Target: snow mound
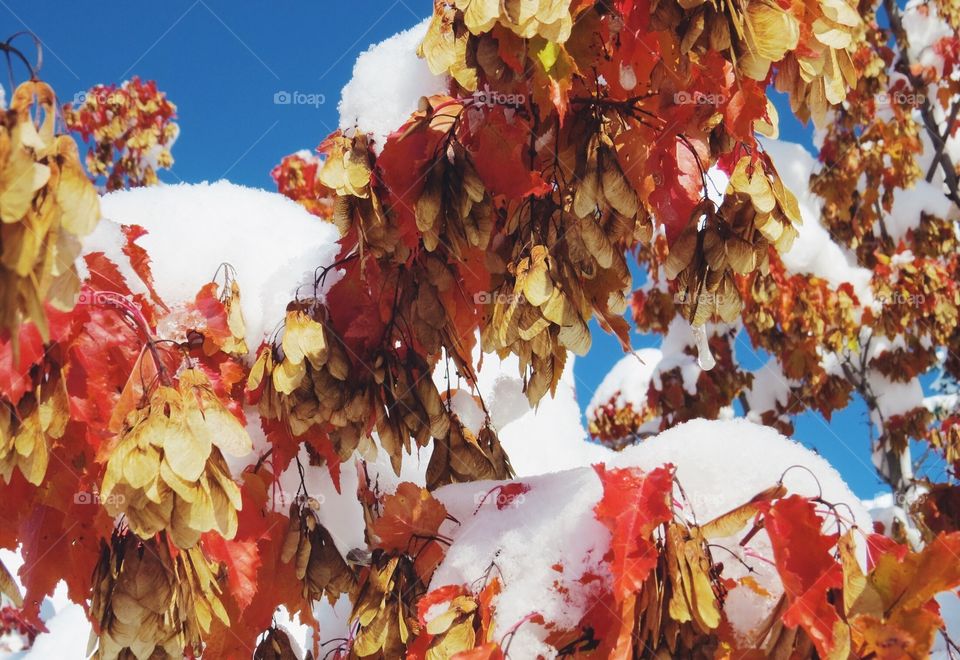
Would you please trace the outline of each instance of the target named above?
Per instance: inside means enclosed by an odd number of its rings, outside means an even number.
[[[416,55],[418,45],[426,34],[430,18],[426,20],[371,47],[359,56],[354,66],[352,78],[343,89],[338,107],[340,115],[339,126],[344,129],[356,127],[373,135],[375,151],[381,149],[388,135],[401,126],[417,108],[420,97],[446,92],[448,86],[447,77],[433,75],[425,61]]]
[[[602,484],[591,466],[521,480],[530,488],[501,509],[487,501],[480,504],[495,482],[448,485],[434,493],[461,524],[448,521],[440,531],[454,539],[429,588],[433,589],[450,584],[470,584],[481,579],[492,564],[496,564],[504,589],[498,600],[495,637],[499,638],[528,615],[536,611],[562,628],[575,626],[599,595],[599,580],[579,578],[590,575],[609,577],[602,557],[609,546],[610,532],[594,518],[594,507],[602,496]],[[703,523],[743,503],[782,479],[789,492],[810,496],[821,494],[825,500],[841,506],[840,511],[863,530],[871,530],[870,516],[839,475],[823,458],[771,429],[742,420],[726,421],[697,420],[674,428],[607,459],[608,467],[635,466],[647,470],[672,462],[687,498],[675,492],[678,501],[685,502],[685,513]],[[783,590],[774,569],[757,557],[772,558],[768,539],[762,530],[753,537],[745,551],[737,545],[738,538],[715,540],[755,569],[753,576],[772,596],[764,597],[747,588],[734,588],[730,593],[726,608],[737,631],[744,634],[759,628]],[[547,629],[529,621],[518,628],[510,647],[516,657],[555,657],[556,650],[545,643]],[[747,574],[738,561],[723,558],[724,576],[735,580]]]
[[[652,469],[669,462],[677,465],[677,478],[686,491],[698,519],[705,522],[727,511],[774,484],[783,476],[785,486],[792,493],[811,496],[821,493],[824,500],[837,504],[844,503],[850,506],[860,529],[871,530],[871,519],[867,511],[846,484],[840,474],[823,458],[799,443],[785,437],[770,427],[755,424],[742,419],[715,421],[698,419],[679,425],[641,443],[627,448],[606,463],[612,467],[637,466],[646,469]],[[732,482],[731,475],[736,475],[736,481]]]
[[[102,252],[118,266],[134,293],[146,293],[146,288],[130,266],[130,260],[121,252],[125,241],[119,225],[140,225],[149,232],[136,242],[150,254],[153,277],[159,295],[169,305],[192,300],[202,286],[212,281],[222,263],[231,264],[240,284],[242,309],[246,324],[248,345],[253,351],[284,317],[286,305],[296,294],[311,295],[315,268],[333,263],[338,249],[338,232],[331,224],[320,221],[295,202],[277,193],[240,186],[224,180],[212,183],[165,185],[114,192],[101,197],[103,219],[84,245],[84,253]],[[86,275],[86,268],[81,264],[81,277]]]
[[[659,363],[663,357],[663,353],[657,349],[648,348],[634,351],[619,360],[606,376],[598,387],[586,409],[586,415],[588,419],[593,417],[595,409],[606,404],[613,398],[618,409],[630,404],[634,410],[640,410],[646,405],[648,388]]]

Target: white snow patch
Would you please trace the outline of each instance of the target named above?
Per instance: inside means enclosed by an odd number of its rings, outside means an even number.
[[[595,392],[586,410],[587,419],[592,418],[596,409],[605,405],[613,399],[618,409],[630,404],[634,410],[640,410],[646,406],[648,389],[655,370],[663,357],[663,353],[657,349],[646,348],[637,350],[620,359],[607,374]]]
[[[426,62],[417,56],[416,51],[427,30],[429,18],[407,30],[401,32],[370,48],[359,56],[354,66],[352,78],[343,89],[338,107],[340,115],[339,126],[344,129],[355,127],[373,135],[375,151],[382,149],[388,135],[400,127],[416,109],[420,98],[444,92],[448,89],[447,77],[432,75]]]
[[[320,221],[295,202],[277,193],[240,186],[224,180],[212,183],[164,185],[114,192],[101,197],[103,219],[84,245],[85,254],[101,251],[118,265],[135,294],[147,291],[120,250],[125,242],[118,225],[140,225],[149,232],[136,242],[148,251],[157,292],[169,306],[192,300],[202,286],[212,281],[222,263],[230,264],[235,270],[241,291],[242,309],[246,325],[248,346],[254,352],[266,336],[283,320],[286,306],[299,292],[302,297],[311,295],[315,268],[333,263],[338,249],[338,234],[333,225]],[[82,277],[87,273],[81,263]]]
[[[788,405],[790,393],[790,384],[782,369],[780,363],[775,359],[771,359],[758,370],[753,372],[754,378],[752,385],[745,393],[751,415],[776,410],[778,406],[782,408]]]
[[[809,190],[809,181],[811,174],[820,167],[812,155],[801,145],[783,141],[763,139],[762,143],[765,151],[769,154],[784,184],[797,198],[801,210],[802,224],[798,229],[799,234],[788,252],[781,255],[784,265],[792,273],[813,275],[824,279],[834,288],[845,282],[849,282],[863,304],[873,299],[869,287],[872,272],[858,266],[831,237],[828,231],[820,222],[822,201]]]

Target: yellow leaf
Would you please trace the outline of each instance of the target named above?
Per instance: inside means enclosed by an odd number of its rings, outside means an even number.
[[[92,232],[100,218],[99,196],[80,165],[76,143],[68,136],[60,136],[57,140],[57,146],[64,161],[60,171],[59,181],[55,191],[57,202],[62,212],[61,221],[64,229],[77,236],[85,236]]]
[[[305,358],[309,360],[314,369],[320,369],[327,361],[328,349],[324,326],[309,316],[303,311],[298,310],[287,312],[282,343],[285,361],[288,360],[295,365],[302,363]]]
[[[757,212],[761,214],[771,213],[777,203],[770,183],[760,163],[751,163],[751,156],[744,156],[738,162],[730,179],[730,186],[737,192],[749,195]]]
[[[468,30],[474,34],[479,35],[489,31],[497,21],[500,15],[500,0],[456,0],[456,7],[464,12],[464,20]]]
[[[550,297],[553,291],[553,283],[549,272],[548,249],[542,245],[537,245],[532,248],[530,257],[521,261],[517,269],[517,281],[528,303],[537,307],[546,302]]]

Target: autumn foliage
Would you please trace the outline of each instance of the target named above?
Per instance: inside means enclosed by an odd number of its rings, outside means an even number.
[[[574,626],[560,626],[532,610],[505,636],[495,634],[502,581],[492,566],[478,583],[430,586],[459,525],[434,491],[449,484],[492,479],[501,496],[518,496],[533,487],[517,480],[485,403],[479,431],[462,422],[433,374],[445,362],[467,390],[477,382],[476,352],[516,357],[530,405],[556,390],[569,353],[588,353],[593,320],[629,349],[631,301],[638,326],[663,330],[677,314],[692,324],[718,365],[701,376],[713,399],[688,400],[669,377],[651,399],[665,427],[695,416],[716,417],[750,381],[734,366],[729,337],[705,334],[706,323],[742,321],[754,343],[782,360],[804,403],[826,412],[843,406],[858,381],[826,373],[811,356],[820,347],[846,346],[863,326],[889,334],[924,327],[938,346],[956,339],[956,250],[939,243],[943,222],[931,221],[900,244],[870,244],[873,204],[837,199],[861,173],[856,162],[812,184],[834,197],[824,222],[836,226],[890,294],[936,294],[941,302],[910,311],[852,314],[862,303],[850,289],[786,273],[781,257],[798,235],[800,208],[757,136],[778,133],[771,87],[785,92],[796,115],[823,125],[836,116],[821,157],[828,160],[862,121],[837,105],[877,77],[864,67],[867,51],[884,49],[872,16],[842,0],[707,2],[457,0],[437,3],[419,54],[434,73],[449,75],[448,92],[430,97],[381,145],[359,130],[335,131],[312,154],[288,156],[272,173],[281,192],[339,230],[339,255],[298,292],[261,346],[248,346],[241,306],[243,274],[225,267],[189,301],[163,300],[157,293],[140,227],[124,227],[122,251],[147,291],[135,293],[118,265],[102,252],[87,253],[77,271],[78,242],[99,219],[98,197],[71,136],[54,132],[54,92],[36,80],[19,86],[1,120],[0,163],[0,546],[22,553],[24,595],[0,565],[0,585],[26,626],[42,627],[39,605],[61,579],[94,625],[89,650],[98,657],[293,657],[289,637],[273,621],[279,606],[315,626],[314,602],[350,600],[350,635],[333,650],[337,657],[505,659],[518,626],[542,626],[557,653],[579,657],[923,657],[943,624],[934,596],[960,586],[960,534],[950,493],[931,492],[923,547],[911,547],[856,527],[831,501],[789,494],[780,482],[712,521],[697,520],[671,465],[651,469],[594,467],[602,494],[592,513],[609,538],[597,604]],[[174,108],[154,84],[135,79],[119,87],[100,87],[66,113],[67,127],[92,141],[86,169],[108,189],[153,184],[176,135]],[[758,585],[724,579],[716,539],[733,539],[743,548],[764,537],[784,592],[757,638],[735,636],[725,604],[730,591]],[[342,548],[322,521],[323,502],[306,490],[305,470],[325,470],[339,492],[342,471],[357,470],[365,548]],[[382,451],[398,476],[407,455],[430,447],[424,487],[407,482],[387,493],[365,468]],[[897,448],[932,425],[923,417],[886,426],[885,447]],[[920,373],[935,358],[915,347],[877,370]],[[628,259],[637,257],[664,286],[633,296]],[[939,425],[930,439],[957,461],[956,420]],[[708,195],[711,167],[730,177],[717,202]],[[637,410],[607,425],[618,434],[647,419]],[[291,469],[301,474],[297,493],[278,494],[280,477]],[[491,88],[517,102],[479,103],[475,92]],[[917,259],[908,265],[893,258],[911,245]],[[859,563],[855,548],[869,548],[869,566]],[[249,422],[264,432],[255,451]],[[96,507],[76,498],[96,493]],[[238,470],[230,461],[253,456]]]

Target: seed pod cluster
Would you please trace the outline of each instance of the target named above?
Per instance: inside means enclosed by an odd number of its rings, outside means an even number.
[[[677,657],[700,658],[713,657],[715,638],[713,634],[721,622],[721,590],[704,537],[698,530],[679,523],[670,523],[666,528],[662,551],[659,555],[657,566],[649,575],[638,595],[635,607],[638,614],[634,640],[635,648],[654,652],[655,657]]]
[[[180,658],[187,654],[198,656],[202,650],[202,636],[208,634],[215,619],[229,626],[229,618],[220,599],[221,591],[219,569],[206,559],[198,547],[172,553],[165,535],[143,541],[128,533],[114,535],[109,547],[104,543],[93,577],[93,592],[89,615],[96,624],[88,645],[88,655],[93,652],[96,660],[135,659],[140,660],[161,657]]]
[[[289,526],[280,557],[285,564],[295,560],[297,578],[302,581],[304,598],[311,601],[325,597],[333,605],[343,593],[349,593],[356,582],[353,573],[337,549],[329,532],[318,520],[317,514],[320,504],[315,498],[304,497],[291,504],[289,515]]]
[[[361,580],[350,621],[352,626],[358,626],[351,651],[358,657],[368,657],[395,658],[404,657],[406,646],[419,631],[419,626],[416,616],[416,603],[425,590],[415,572],[412,560],[405,555],[393,555],[378,549],[373,552],[369,569]]]
[[[64,381],[59,377],[37,386],[20,399],[16,406],[0,401],[0,478],[9,484],[14,468],[18,468],[29,483],[39,485],[45,476],[52,444],[64,434],[69,418],[69,403]]]
[[[187,369],[181,373],[178,386],[160,385],[150,395],[146,404],[129,413],[116,445],[110,454],[101,488],[101,498],[109,515],[126,515],[127,525],[144,540],[166,529],[177,548],[192,548],[204,532],[216,530],[225,538],[232,539],[237,530],[237,512],[241,507],[241,494],[233,479],[222,453],[243,457],[251,451],[252,443],[245,429],[215,395],[208,379],[199,369]]]
[[[259,391],[259,408],[265,418],[283,420],[295,436],[301,436],[312,428],[322,429],[332,440],[342,461],[346,461],[362,443],[365,451],[371,448],[370,434],[376,430],[382,448],[388,453],[398,475],[403,452],[411,452],[411,438],[417,446],[426,446],[431,437],[445,438],[450,424],[449,416],[427,364],[413,354],[404,360],[388,349],[378,350],[365,365],[354,367],[327,318],[325,308],[316,301],[292,304],[279,345],[264,345],[248,379],[248,391]]]
[[[731,323],[740,314],[742,303],[735,276],[768,271],[769,246],[782,253],[788,250],[797,234],[796,226],[802,222],[796,198],[784,186],[767,159],[763,158],[754,161],[749,155],[738,160],[722,204],[717,210],[710,201],[703,202],[695,213],[695,217],[673,244],[665,263],[666,277],[676,280],[678,292],[677,300],[684,312],[685,317],[695,326],[700,326],[713,318]]]
[[[75,262],[80,252],[80,238],[92,232],[100,217],[99,199],[80,162],[76,142],[68,135],[55,135],[56,100],[52,88],[38,80],[20,84],[12,96],[9,109],[0,113],[0,330],[10,330],[16,335],[24,321],[34,322],[45,342],[50,338],[44,305],[48,303],[59,309],[68,310],[74,306],[79,288]],[[44,118],[38,126],[33,116]]]
[[[379,258],[387,257],[401,261],[406,259],[409,253],[399,236],[396,226],[389,223],[379,197],[372,184],[372,154],[367,136],[363,134],[349,136],[336,132],[320,145],[319,150],[327,157],[319,174],[320,182],[335,193],[333,205],[333,221],[343,236],[353,235],[362,243],[362,249]]]
[[[684,25],[680,50],[703,55],[709,51],[724,52],[743,76],[765,82],[772,66],[776,64],[775,84],[778,90],[790,94],[792,111],[805,121],[812,116],[818,125],[823,125],[828,107],[845,99],[847,86],[856,86],[857,75],[852,58],[856,33],[863,28],[856,6],[842,0],[824,0],[804,4],[802,20],[813,28],[805,31],[794,8],[765,0],[724,3],[707,0],[658,0],[651,4],[652,24],[661,29],[673,30]]]
[[[448,434],[444,437],[439,437],[435,442],[426,473],[427,487],[432,490],[446,484],[480,480],[506,480],[514,476],[512,467],[493,428],[489,424],[485,424],[476,435],[462,425],[456,415],[451,414]]]
[[[437,164],[429,170],[423,190],[416,204],[415,215],[417,228],[420,232],[424,247],[429,251],[436,250],[442,239],[443,245],[457,260],[462,260],[466,250],[473,248],[482,250],[487,248],[494,227],[495,213],[493,202],[476,171],[466,156],[466,151],[461,145],[454,143],[449,146],[444,158],[438,159]]]
[[[477,88],[477,75],[476,62],[468,55],[479,51],[483,40],[477,38],[498,26],[523,39],[540,37],[549,41],[561,43],[569,39],[574,23],[570,3],[553,0],[506,0],[502,2],[486,0],[457,0],[453,3],[438,4],[418,53],[423,56],[434,75],[449,74],[464,88],[472,91]]]

